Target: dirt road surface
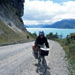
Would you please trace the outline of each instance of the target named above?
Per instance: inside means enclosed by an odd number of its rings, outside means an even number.
[[[35,59],[34,58],[32,52],[32,48],[31,50],[32,44],[35,42],[29,42],[27,43],[19,44],[6,46],[0,47],[0,75],[39,75],[36,70],[37,70],[37,66],[34,64],[37,64],[37,60]],[[60,45],[60,44],[54,41],[50,41],[49,39],[49,42],[50,48],[49,55],[50,56],[46,57],[47,63],[48,66],[47,71],[45,75],[69,75],[69,72],[67,68],[68,65],[66,60],[65,62],[65,53],[63,49]]]

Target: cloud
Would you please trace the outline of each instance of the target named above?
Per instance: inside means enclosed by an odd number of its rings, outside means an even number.
[[[33,24],[37,25],[40,23],[36,20],[37,21],[33,20],[24,20],[24,24],[29,25],[35,25]]]
[[[25,4],[24,5],[24,16],[22,17],[25,25],[31,25],[46,24],[50,24],[63,19],[75,18],[75,7],[74,9],[75,5],[75,1],[71,1],[63,2],[62,4],[53,2],[54,1],[32,1],[26,0]]]

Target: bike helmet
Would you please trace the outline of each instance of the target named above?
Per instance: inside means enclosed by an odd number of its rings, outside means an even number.
[[[44,31],[39,31],[39,35],[44,35]]]

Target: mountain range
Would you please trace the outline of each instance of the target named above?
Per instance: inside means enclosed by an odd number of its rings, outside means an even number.
[[[55,23],[48,25],[47,24],[43,25],[23,25],[27,28],[60,28],[71,29],[75,29],[75,19],[63,19],[63,20],[55,22]]]

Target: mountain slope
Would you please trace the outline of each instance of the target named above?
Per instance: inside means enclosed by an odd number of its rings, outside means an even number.
[[[21,30],[14,32],[16,31],[14,31],[2,22],[0,20],[0,45],[12,44],[17,43],[25,42],[29,41],[33,39],[27,31],[21,31]],[[27,39],[27,37],[28,36],[31,38]]]
[[[51,25],[50,27],[55,28],[70,28],[74,29],[75,27],[75,19],[65,19],[60,21],[59,21]]]
[[[5,44],[9,44],[21,42],[25,42],[28,41],[33,40],[33,38],[30,34],[28,31],[27,33],[27,31],[24,27],[24,26],[23,22],[21,18],[18,14],[21,14],[22,16],[22,14],[18,12],[18,10],[13,7],[13,6],[8,3],[4,3],[6,2],[3,0],[1,4],[0,2],[0,45]],[[12,0],[10,0],[9,1],[11,3]],[[22,11],[24,10],[19,10]],[[7,2],[8,0],[6,0]],[[15,0],[13,0],[15,1],[17,0]],[[18,0],[19,1],[21,0]],[[27,38],[28,37],[30,38]]]
[[[35,27],[40,28],[64,28],[75,29],[75,19],[64,19],[62,20],[50,25],[45,25],[47,24],[43,25],[27,25],[29,26],[25,25],[25,27],[30,28],[37,28]]]

